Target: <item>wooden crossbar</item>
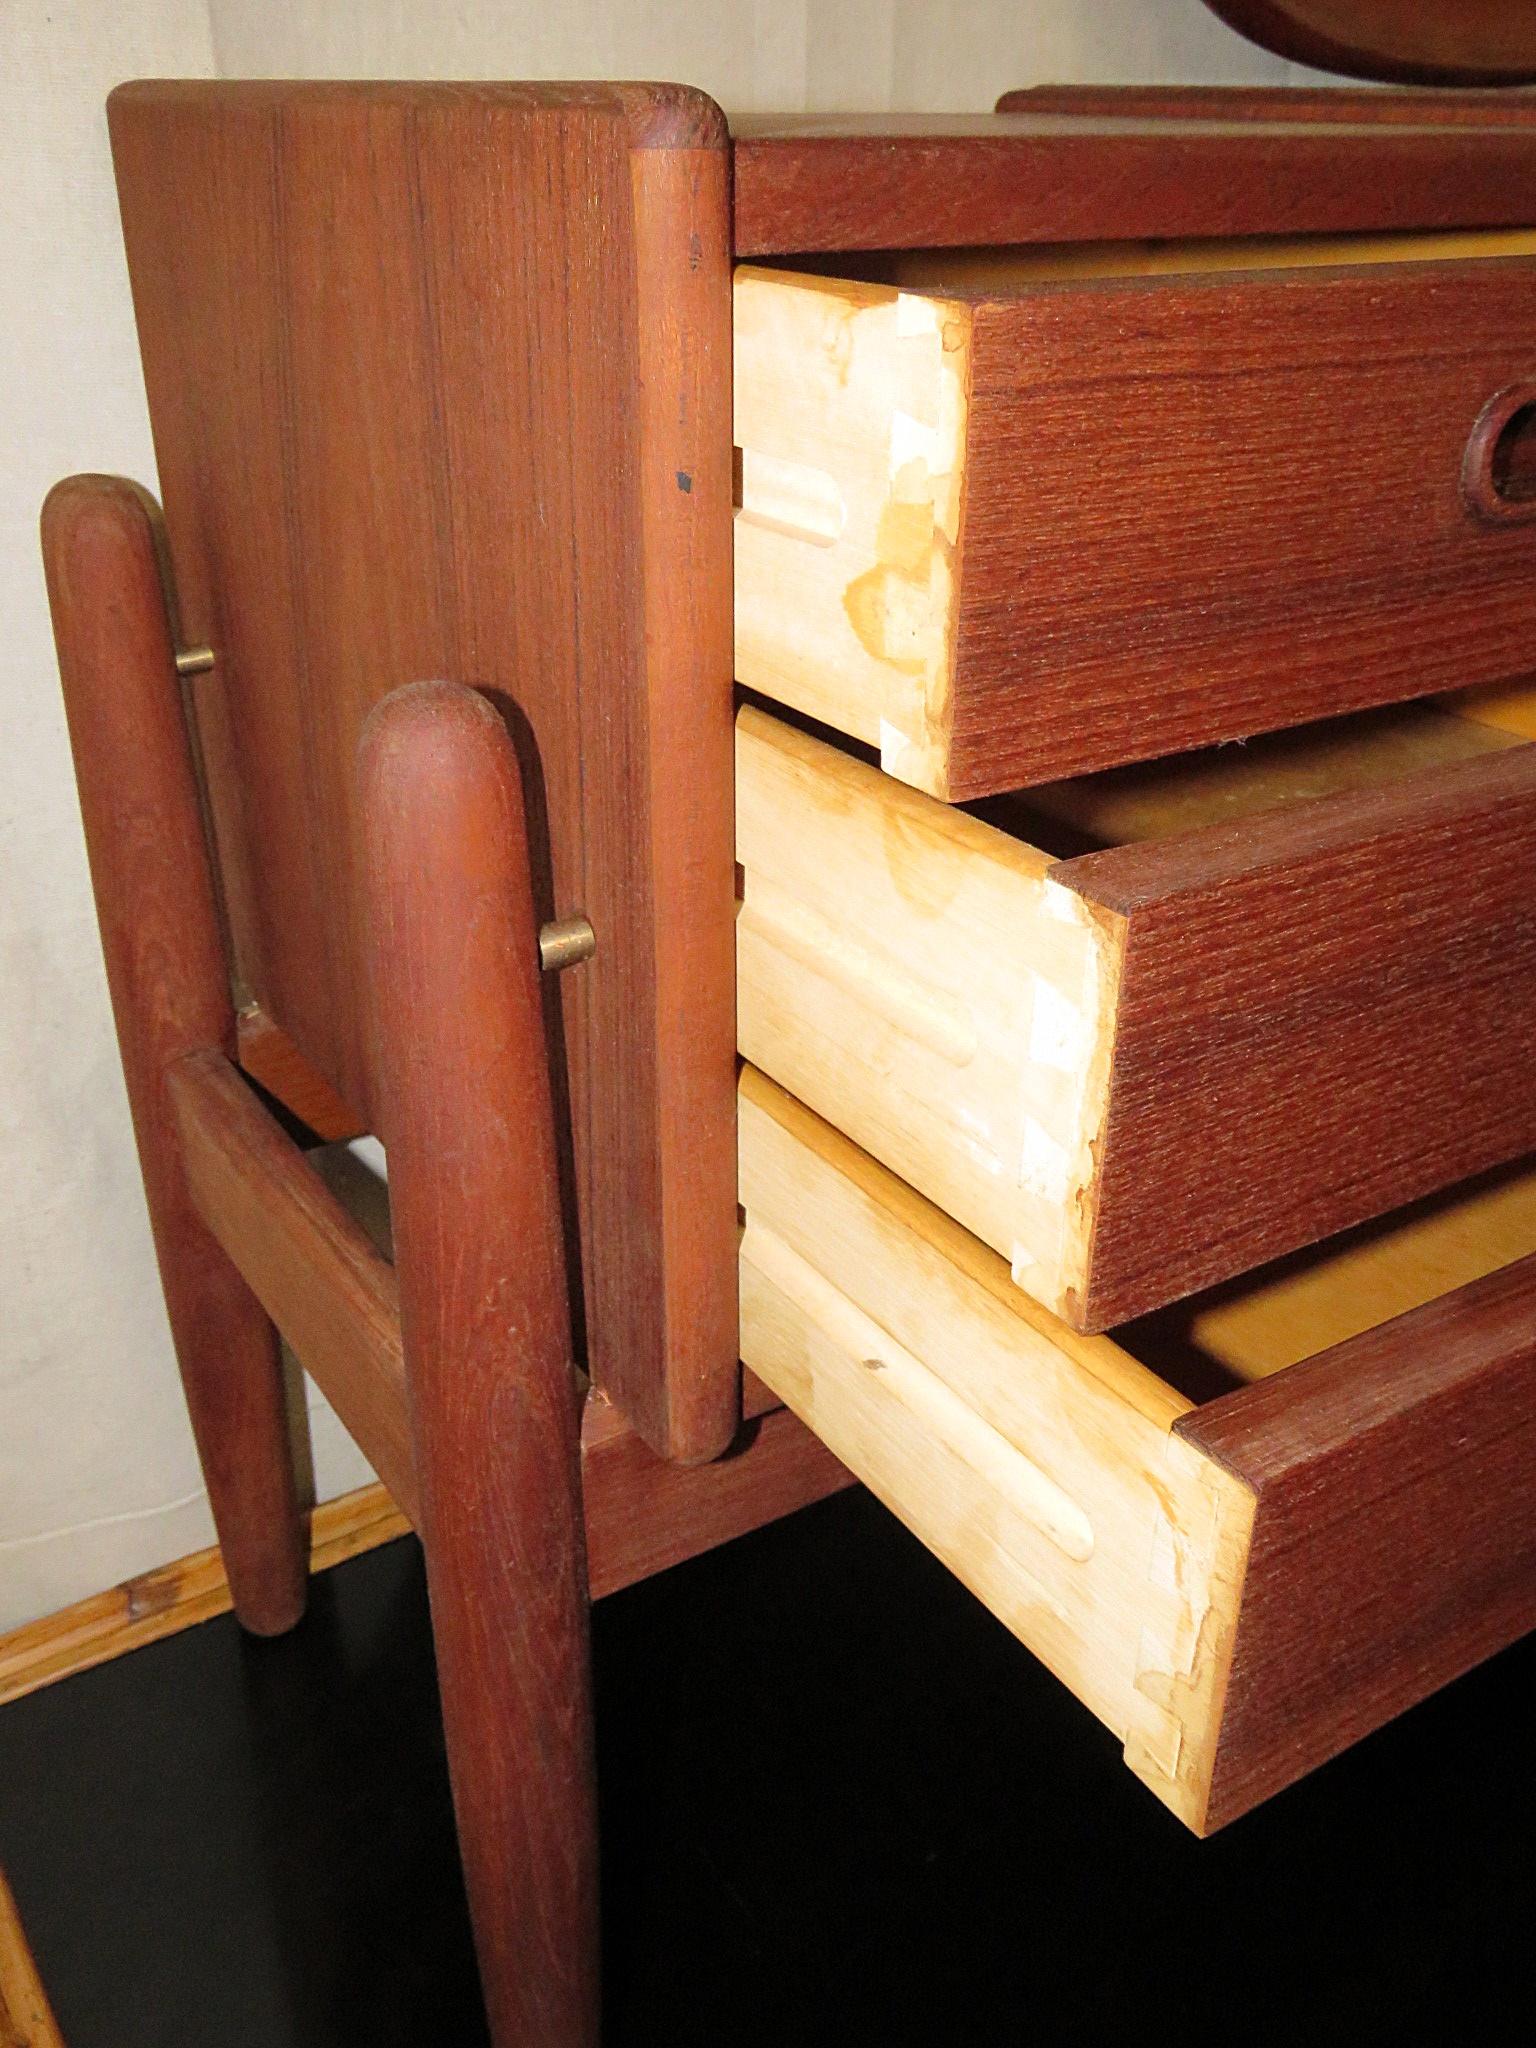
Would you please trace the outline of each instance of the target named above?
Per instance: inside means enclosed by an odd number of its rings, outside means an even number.
[[[177,1060],[167,1077],[192,1198],[199,1215],[335,1409],[412,1525],[420,1524],[395,1271],[277,1123],[236,1068],[218,1052],[200,1051]],[[852,1483],[852,1476],[802,1424],[748,1375],[745,1430],[734,1451],[709,1466],[686,1467],[658,1457],[600,1395],[588,1395],[582,1422],[582,1472],[590,1593],[600,1598]]]
[[[398,1293],[394,1270],[321,1180],[231,1063],[216,1051],[199,1051],[178,1061],[167,1076],[192,1196],[197,1212],[327,1398],[413,1526],[419,1524],[419,1503],[407,1405]]]

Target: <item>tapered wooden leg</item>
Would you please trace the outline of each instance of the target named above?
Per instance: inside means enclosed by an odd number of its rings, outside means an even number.
[[[234,1051],[234,1018],[155,542],[154,511],[144,494],[122,479],[77,476],[54,488],[41,518],[44,559],[103,950],[159,1266],[183,1383],[237,1614],[252,1632],[271,1635],[291,1627],[304,1610],[307,1563],[277,1337],[260,1306],[197,1216],[186,1185],[164,1077],[174,1060],[202,1047]]]
[[[387,1150],[413,1434],[447,1744],[467,1884],[492,2031],[499,2048],[591,2048],[598,2029],[596,1840],[577,1388],[571,1355],[554,1136],[522,792],[516,758],[495,711],[471,690],[425,683],[397,691],[372,713],[361,744],[370,896],[370,972],[382,1136]]]
[[[64,2048],[48,1996],[39,1976],[5,1874],[0,1869],[0,2041],[7,2048]]]

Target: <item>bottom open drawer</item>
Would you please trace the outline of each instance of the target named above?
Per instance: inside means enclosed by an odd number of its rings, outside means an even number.
[[[1212,1832],[1536,1623],[1536,1255],[1536,1170],[1508,1170],[1109,1336],[1079,1336],[1014,1287],[1004,1261],[750,1067],[740,1085],[742,1359],[1124,1742],[1129,1765],[1197,1833]]]

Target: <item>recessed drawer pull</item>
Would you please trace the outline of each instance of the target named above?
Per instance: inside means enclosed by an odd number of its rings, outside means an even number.
[[[824,470],[802,463],[786,461],[755,451],[735,450],[735,501],[738,518],[818,546],[831,547],[841,537],[847,517],[846,505],[835,480]]]
[[[1472,508],[1485,520],[1503,523],[1536,519],[1536,383],[1513,384],[1491,399],[1478,418],[1468,443],[1463,466],[1463,489]]]

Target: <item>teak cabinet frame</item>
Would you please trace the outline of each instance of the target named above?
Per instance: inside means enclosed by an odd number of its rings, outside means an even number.
[[[304,1552],[275,1332],[289,1336],[424,1537],[466,1871],[495,2039],[576,2048],[597,2038],[596,1877],[585,1601],[847,1483],[848,1472],[749,1381],[744,1414],[737,1351],[732,927],[730,270],[734,255],[1035,240],[1517,224],[1536,219],[1536,148],[1518,126],[1299,124],[1027,114],[966,122],[749,124],[735,142],[704,95],[668,86],[142,85],[114,94],[110,118],[166,517],[122,480],[78,477],[56,488],[43,515],[45,557],[107,966],[167,1302],[237,1611],[258,1632],[291,1627],[304,1606]],[[324,1136],[376,1129],[389,1149],[398,1256],[387,1265],[313,1175],[261,1092]],[[1273,1456],[1285,1379],[1189,1429],[1267,1505],[1313,1455]],[[1475,1618],[1446,1630],[1471,1655],[1527,1621],[1525,1553]],[[591,959],[541,980],[539,927],[580,915],[596,935]],[[1408,1398],[1427,1501],[1433,1497],[1434,1366]],[[1359,1733],[1425,1688],[1395,1669],[1350,1724]],[[1414,1553],[1452,1601],[1465,1578]],[[1315,1452],[1348,1456],[1349,1413]]]

